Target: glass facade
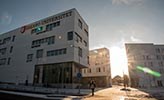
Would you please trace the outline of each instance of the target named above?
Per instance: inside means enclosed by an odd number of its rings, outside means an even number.
[[[46,84],[55,84],[68,83],[72,83],[72,63],[70,62],[66,62],[68,63],[62,63],[54,64],[44,65],[40,67],[39,65],[37,66],[35,66],[35,72],[34,79],[34,83],[39,83],[39,79],[41,79],[41,83]],[[43,70],[40,69],[44,68],[43,69]],[[42,74],[42,75],[40,74],[41,72]]]

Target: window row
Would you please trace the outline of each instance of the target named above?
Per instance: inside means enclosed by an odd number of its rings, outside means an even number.
[[[65,48],[61,49],[59,49],[55,50],[47,51],[47,56],[53,56],[62,55],[67,53],[67,49]]]
[[[67,53],[67,49],[65,48],[61,49],[47,51],[47,56],[53,56],[62,55]],[[42,58],[43,56],[44,50],[42,49],[40,49],[36,51],[36,58]],[[33,58],[33,54],[27,54],[26,62],[31,62]]]
[[[44,43],[48,43],[48,45],[56,43],[55,42],[55,36],[53,36],[45,38],[32,41],[32,46],[31,47],[33,48],[38,47],[42,44]]]
[[[4,58],[0,59],[0,67],[2,65],[6,65],[7,62],[7,65],[10,65],[11,58],[9,56],[8,60],[7,58]]]
[[[91,68],[83,69],[83,73],[85,74],[86,73],[93,73],[94,71],[92,70],[95,70],[96,74],[98,72],[105,72],[106,68],[105,70],[105,67],[99,67],[95,68]]]
[[[60,26],[60,21],[56,22],[46,25],[46,29],[45,30],[43,26],[41,26],[31,30],[31,34],[35,34],[34,33],[38,34],[48,31],[50,31],[54,28],[58,26]]]

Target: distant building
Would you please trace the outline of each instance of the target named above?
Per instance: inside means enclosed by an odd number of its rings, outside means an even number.
[[[82,71],[83,78],[82,81],[83,79],[83,84],[86,84],[86,86],[88,82],[92,79],[96,82],[96,86],[99,87],[106,87],[111,86],[111,73],[110,62],[109,58],[110,60],[109,50],[106,48],[101,48],[99,49],[91,50],[89,53],[89,68],[84,68]]]
[[[128,43],[126,44],[125,44],[127,55],[128,61],[129,75],[132,88],[133,87],[160,87],[164,86],[164,76],[163,78],[164,72],[164,45],[155,45],[151,43]],[[162,75],[160,76],[155,76],[151,74],[150,75],[150,69],[154,71],[158,72]],[[140,70],[136,67],[138,66],[145,68],[143,70],[143,71]]]
[[[21,27],[6,33],[0,35],[0,82],[7,83],[22,84],[27,83],[37,85],[47,85],[64,87],[68,86],[69,87],[74,87],[77,83],[77,73],[81,72],[81,68],[88,67],[88,57],[89,51],[88,47],[89,45],[88,41],[89,37],[88,32],[88,26],[83,19],[79,14],[76,9],[71,9],[38,21]]]

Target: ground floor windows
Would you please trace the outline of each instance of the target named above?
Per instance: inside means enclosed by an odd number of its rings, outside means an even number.
[[[35,66],[34,82],[35,83],[50,84],[58,84],[65,83],[63,84],[68,83],[72,83],[72,63],[60,63],[58,64],[52,64],[39,66]]]

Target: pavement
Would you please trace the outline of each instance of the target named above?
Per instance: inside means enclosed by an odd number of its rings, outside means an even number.
[[[22,96],[34,98],[29,100],[37,100],[39,97],[39,100],[74,100],[164,100],[164,88],[160,88],[146,89],[141,89],[129,88],[125,89],[121,86],[114,86],[110,88],[101,89],[103,88],[97,88],[94,96],[91,96],[91,90],[89,89],[81,89],[80,94],[78,94],[78,89],[68,89],[60,90],[60,93],[56,93],[56,92],[51,90],[51,88],[47,89],[47,94],[45,91],[44,92],[45,88],[39,88],[39,90],[43,90],[41,91],[44,93],[31,92],[27,91],[26,92],[18,91],[12,91],[0,90],[0,94],[17,95],[16,99],[18,96]],[[22,100],[22,98],[18,99],[16,100]],[[13,100],[13,98],[11,99],[6,99],[9,100]],[[0,95],[0,100],[2,100],[1,97]],[[53,90],[55,90],[54,88]],[[4,98],[3,100],[5,100]]]
[[[112,86],[114,87],[110,88],[103,89],[94,93],[96,94],[93,96],[89,95],[84,97],[82,100],[164,100],[164,89],[160,89],[160,91],[159,89],[154,90],[156,89],[152,90],[151,89],[149,90],[145,89],[143,92],[143,90],[141,91],[140,89],[130,88],[126,89],[128,90],[124,90],[122,86]],[[157,96],[152,95],[153,91],[154,93],[156,92],[156,94],[160,94],[160,93],[163,95]],[[157,90],[159,91],[155,91]]]

